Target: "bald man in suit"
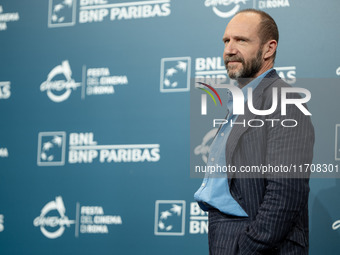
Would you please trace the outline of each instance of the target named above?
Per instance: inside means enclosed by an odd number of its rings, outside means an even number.
[[[276,110],[268,115],[254,115],[245,102],[245,111],[243,115],[234,115],[230,113],[226,118],[229,122],[246,123],[250,120],[256,119],[265,123],[262,127],[251,127],[247,125],[221,126],[210,148],[208,165],[221,164],[234,166],[238,169],[247,166],[267,166],[280,167],[298,166],[312,163],[314,140],[314,129],[309,115],[294,104],[286,105],[286,115],[281,114],[281,89],[291,87],[281,79],[273,68],[279,36],[276,23],[267,13],[252,9],[239,11],[228,24],[223,37],[223,41],[225,45],[223,56],[229,77],[238,81],[238,87],[245,92],[248,87],[253,88],[252,103],[255,109],[262,110],[270,109],[273,104],[273,88],[277,89],[279,96]],[[309,172],[291,174],[268,172],[264,174],[250,173],[228,173],[227,178],[205,178],[200,188],[195,194],[195,198],[203,210],[209,211],[209,251],[211,255],[257,255],[264,254],[297,255],[308,254],[308,216]],[[286,119],[293,119],[297,125],[293,127],[286,127],[280,123]],[[289,94],[289,98],[300,99],[300,94]],[[265,120],[274,119],[272,123]]]

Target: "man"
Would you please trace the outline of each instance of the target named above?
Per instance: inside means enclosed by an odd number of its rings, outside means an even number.
[[[314,130],[309,116],[294,104],[286,104],[286,115],[281,115],[281,89],[291,87],[281,80],[273,68],[279,36],[276,23],[267,13],[253,9],[241,10],[234,16],[227,26],[223,39],[225,46],[223,56],[228,74],[231,79],[236,79],[245,96],[245,101],[252,99],[252,106],[258,110],[271,109],[274,101],[273,94],[275,88],[279,94],[276,110],[268,115],[256,115],[249,110],[246,102],[244,115],[233,115],[231,107],[233,103],[228,102],[229,113],[226,118],[228,122],[245,123],[252,119],[256,119],[265,123],[262,127],[249,127],[249,125],[222,125],[216,135],[209,152],[208,166],[221,165],[226,165],[236,166],[237,171],[244,167],[259,166],[286,167],[312,163],[314,140]],[[213,255],[229,255],[240,254],[245,255],[274,254],[297,255],[308,254],[308,213],[309,173],[296,173],[292,175],[280,173],[268,172],[264,174],[252,173],[245,176],[240,171],[227,173],[227,178],[213,178],[208,174],[199,189],[195,194],[195,198],[203,210],[209,211],[209,252]],[[295,120],[298,125],[290,127],[279,124],[286,119]],[[296,93],[289,93],[288,97],[297,99],[302,98]],[[252,98],[247,97],[247,88],[253,88]],[[272,118],[276,121],[265,121]]]

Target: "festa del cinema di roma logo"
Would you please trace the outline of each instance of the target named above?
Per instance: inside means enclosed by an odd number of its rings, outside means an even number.
[[[68,60],[64,60],[62,64],[55,67],[50,71],[47,77],[47,80],[43,82],[40,86],[40,92],[46,92],[48,97],[54,102],[58,103],[62,102],[66,100],[70,97],[71,93],[81,86],[81,83],[75,81],[72,77],[72,71],[70,66]]]
[[[75,237],[78,238],[80,234],[109,234],[109,229],[114,225],[123,225],[122,218],[120,215],[109,215],[105,213],[103,206],[96,206],[80,205],[79,201],[76,204],[76,220],[70,220],[66,215],[66,209],[63,200],[61,196],[57,196],[54,200],[47,203],[41,210],[40,215],[33,220],[33,225],[40,228],[41,231],[44,236],[50,239],[55,239],[61,237],[67,228],[68,230],[73,224],[75,228]]]
[[[242,8],[242,9],[247,8],[251,8],[268,9],[275,8],[290,7],[290,5],[289,0],[234,0],[205,0],[204,5],[207,7],[212,7],[213,12],[219,17],[224,18],[229,18],[233,16]]]
[[[332,225],[332,229],[335,230],[339,229],[340,227],[340,220],[335,221]]]
[[[240,9],[241,8],[241,4],[246,5],[247,1],[250,1],[248,0],[206,0],[204,4],[205,4],[206,7],[212,7],[213,12],[218,16],[222,18],[227,18],[231,17],[237,13]]]
[[[53,68],[49,73],[46,80],[40,86],[40,91],[47,94],[48,98],[55,103],[59,103],[67,100],[71,95],[71,93],[81,87],[81,99],[84,100],[86,96],[94,96],[111,95],[116,93],[115,86],[119,87],[128,85],[128,77],[125,75],[112,75],[108,67],[88,67],[83,64],[82,71],[82,82],[76,82],[72,77],[72,71],[68,60],[65,60],[59,65]]]
[[[4,230],[4,215],[0,214],[0,232],[3,232]]]
[[[33,222],[34,227],[40,227],[41,232],[48,238],[53,239],[60,237],[64,232],[66,227],[70,227],[72,224],[76,224],[74,220],[69,220],[69,218],[65,215],[66,211],[62,197],[58,196],[54,201],[49,202],[42,208],[40,216],[36,217]],[[50,212],[52,212],[55,211],[59,214],[58,215],[52,216],[48,216]]]

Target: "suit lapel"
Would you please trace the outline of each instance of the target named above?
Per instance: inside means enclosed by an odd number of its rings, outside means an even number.
[[[245,115],[239,115],[236,121],[238,123],[243,123],[241,124],[237,124],[233,126],[227,141],[226,148],[226,161],[227,165],[229,164],[233,164],[232,158],[236,147],[242,135],[246,132],[249,127],[247,123],[250,119],[254,119],[256,117],[248,108],[247,102],[245,105]],[[262,104],[263,99],[262,95],[264,90],[276,80],[279,78],[275,70],[271,70],[265,77],[256,88],[253,93],[253,104],[255,109],[260,109]],[[235,173],[231,173],[228,175],[229,185],[231,181]],[[246,122],[244,127],[243,122]]]

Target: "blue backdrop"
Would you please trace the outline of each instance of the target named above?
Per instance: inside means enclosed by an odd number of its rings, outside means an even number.
[[[215,77],[227,77],[222,60],[223,45],[222,38],[227,23],[238,10],[248,8],[262,9],[272,15],[277,22],[280,32],[280,40],[275,66],[281,77],[294,86],[300,78],[313,95],[309,105],[316,132],[314,163],[338,164],[340,159],[339,46],[340,2],[335,0],[320,1],[308,0],[154,0],[148,1],[114,0],[0,0],[0,103],[1,115],[0,138],[0,254],[208,254],[207,237],[207,215],[199,209],[192,197],[202,180],[190,177],[190,155],[201,161],[203,153],[190,145],[190,86],[194,78]],[[311,178],[310,209],[310,254],[337,254],[340,249],[340,225],[339,178]],[[209,139],[207,128],[201,136],[202,145]]]

